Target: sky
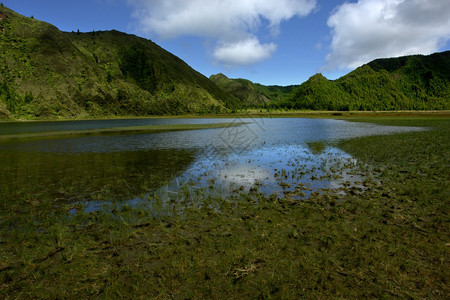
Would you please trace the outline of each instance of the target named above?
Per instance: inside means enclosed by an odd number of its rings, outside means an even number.
[[[300,84],[316,73],[321,73],[326,77],[333,80],[376,58],[394,57],[416,54],[426,55],[437,52],[450,50],[450,0],[444,0],[218,0],[24,0],[0,0],[6,6],[23,15],[51,23],[61,30],[86,32],[113,29],[150,39],[168,51],[181,58],[193,68],[208,77],[213,74],[222,73],[231,78],[243,78],[266,85],[285,85]]]

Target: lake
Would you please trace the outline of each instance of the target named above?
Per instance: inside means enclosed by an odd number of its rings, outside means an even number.
[[[296,198],[305,198],[312,192],[330,189],[338,190],[343,186],[360,186],[366,176],[357,170],[358,162],[348,154],[333,146],[334,141],[362,136],[386,134],[423,129],[419,128],[384,126],[331,119],[283,118],[239,118],[221,119],[156,118],[150,119],[39,122],[12,122],[0,123],[0,135],[7,135],[24,133],[170,124],[246,123],[240,126],[211,129],[140,134],[122,134],[83,136],[52,139],[24,139],[0,141],[0,207],[5,210],[12,206],[31,207],[47,200],[57,203],[101,203],[114,200],[131,203],[157,195],[163,198],[180,198],[194,202],[196,197],[209,193],[222,196],[234,191],[250,193],[255,192],[282,197],[296,191]]]

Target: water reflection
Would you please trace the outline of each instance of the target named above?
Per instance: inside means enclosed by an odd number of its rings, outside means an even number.
[[[0,124],[1,133],[47,131],[55,126],[55,130],[104,128],[158,124],[247,122],[238,127],[190,131],[167,132],[147,134],[75,137],[62,139],[0,142],[0,205],[4,208],[15,204],[20,205],[44,199],[63,201],[145,199],[154,193],[178,195],[178,190],[184,185],[196,190],[211,189],[223,196],[231,190],[249,191],[257,187],[259,192],[269,195],[274,193],[282,196],[295,191],[304,198],[317,189],[337,188],[345,184],[354,184],[365,179],[354,170],[355,162],[352,157],[340,150],[330,146],[331,141],[367,135],[384,134],[422,129],[406,127],[382,126],[364,123],[353,123],[337,120],[303,119],[238,118],[234,119],[159,119],[53,122],[23,123],[12,123]]]
[[[92,152],[72,153],[60,153],[25,151],[0,151],[1,170],[0,181],[0,205],[5,208],[10,206],[47,200],[75,201],[82,200],[98,200],[102,199],[115,200],[129,199],[156,189],[184,172],[194,159],[196,151],[179,149],[166,149],[164,150],[149,150],[99,153]]]
[[[225,196],[236,190],[244,192],[257,191],[267,196],[275,194],[281,197],[287,194],[297,192],[297,199],[308,197],[311,193],[320,189],[337,189],[345,185],[358,183],[364,180],[361,175],[357,175],[357,161],[346,153],[336,148],[320,143],[320,152],[316,148],[310,149],[311,144],[301,143],[297,145],[275,145],[262,147],[227,155],[218,154],[209,156],[201,156],[180,176],[171,183],[169,191],[172,193],[184,186],[192,187],[196,189],[202,188],[206,191],[212,191],[212,194]]]

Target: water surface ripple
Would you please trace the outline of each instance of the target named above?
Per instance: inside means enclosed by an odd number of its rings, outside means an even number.
[[[256,187],[261,193],[283,195],[300,189],[305,197],[316,189],[335,188],[346,182],[359,182],[364,180],[363,176],[345,170],[357,163],[350,155],[332,146],[333,141],[371,135],[381,135],[422,129],[424,128],[386,126],[329,119],[281,118],[188,119],[157,119],[110,120],[51,122],[0,123],[0,135],[35,132],[77,130],[133,126],[172,124],[192,124],[245,122],[246,124],[235,127],[189,131],[166,132],[146,134],[88,136],[67,138],[0,141],[0,205],[4,208],[13,203],[32,203],[46,198],[64,201],[97,201],[142,199],[156,192],[160,193],[173,194],[184,185],[192,189],[213,188],[224,193],[233,189],[250,191]]]

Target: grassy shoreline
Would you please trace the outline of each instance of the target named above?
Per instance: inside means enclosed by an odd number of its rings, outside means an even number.
[[[222,114],[196,114],[174,115],[155,115],[142,117],[132,116],[134,115],[117,117],[115,116],[108,116],[92,118],[47,119],[0,119],[0,123],[5,122],[50,122],[79,121],[102,120],[140,119],[164,119],[169,118],[173,119],[196,118],[223,118],[246,117],[295,117],[304,118],[317,117],[321,118],[328,117],[352,117],[365,116],[369,117],[374,116],[389,116],[393,117],[406,116],[404,117],[419,116],[450,117],[450,111],[445,110],[433,111],[312,111],[278,110],[250,109],[230,113]]]
[[[345,196],[315,193],[306,201],[294,201],[290,197],[278,198],[237,192],[229,197],[203,198],[198,196],[199,205],[185,208],[182,213],[157,216],[144,207],[122,207],[110,213],[103,212],[70,214],[70,205],[55,212],[36,208],[30,217],[2,214],[2,232],[0,243],[0,297],[8,299],[33,298],[95,297],[104,298],[184,298],[240,299],[245,297],[258,298],[383,298],[390,297],[413,298],[445,298],[450,292],[448,281],[450,274],[449,254],[450,230],[448,210],[450,190],[450,118],[416,117],[373,117],[343,118],[354,121],[375,122],[382,124],[431,127],[431,131],[404,133],[386,136],[372,136],[340,141],[336,145],[352,155],[377,174],[373,181],[367,182],[365,190],[359,191],[349,188]],[[149,203],[157,203],[159,199],[149,199]]]

